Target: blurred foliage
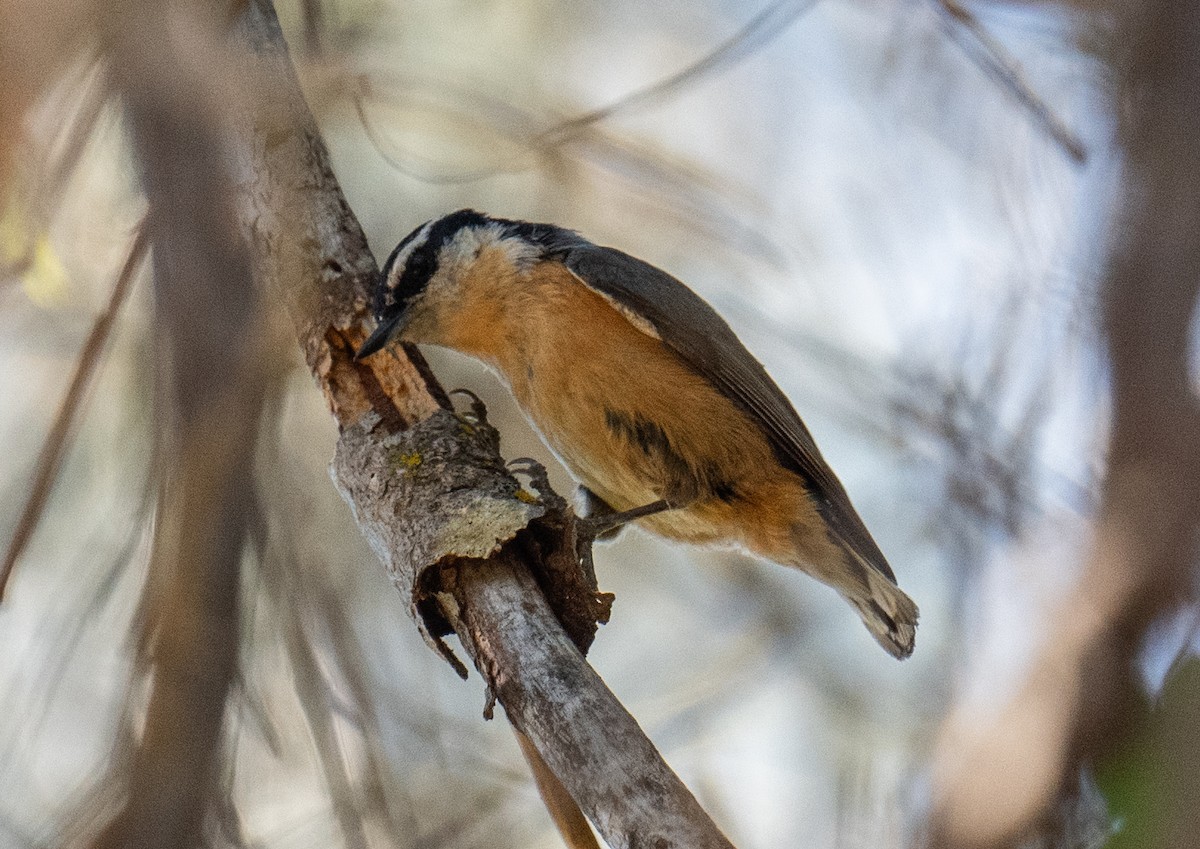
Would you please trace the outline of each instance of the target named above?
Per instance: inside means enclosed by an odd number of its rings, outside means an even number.
[[[1186,653],[1169,673],[1161,691],[1147,697],[1129,738],[1123,747],[1097,768],[1097,781],[1107,800],[1115,826],[1113,838],[1105,845],[1110,849],[1136,849],[1178,846],[1174,839],[1182,815],[1186,831],[1194,835],[1200,809],[1197,805],[1197,786],[1200,782],[1200,760],[1195,743],[1200,723],[1200,657]]]

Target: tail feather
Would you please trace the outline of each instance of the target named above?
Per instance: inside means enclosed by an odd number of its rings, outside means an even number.
[[[861,532],[855,540],[849,540],[818,518],[814,511],[807,521],[797,521],[792,528],[791,541],[794,548],[782,556],[774,551],[766,554],[773,559],[796,566],[818,580],[834,588],[853,606],[876,641],[896,659],[905,659],[913,653],[919,611],[916,604],[898,586],[885,558],[855,515]]]
[[[843,589],[842,594],[856,609],[865,625],[877,642],[894,657],[902,660],[911,655],[914,647],[919,611],[912,599],[882,573],[869,567],[865,572],[866,584],[861,594]]]

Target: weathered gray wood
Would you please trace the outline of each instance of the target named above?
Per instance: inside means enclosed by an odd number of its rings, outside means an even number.
[[[438,638],[444,629],[432,598],[427,570],[463,558],[485,560],[546,511],[541,505],[517,498],[518,483],[508,475],[498,453],[498,433],[485,422],[466,420],[444,409],[406,430],[388,434],[370,414],[359,423],[345,429],[337,447],[332,468],[333,476],[362,530],[396,586],[404,593],[424,637],[466,678],[466,671]]]
[[[613,849],[732,849],[732,844],[719,831],[632,718],[558,626],[527,570],[506,552],[490,561],[466,563],[442,577],[438,596],[458,634],[514,724],[533,741],[539,752]]]
[[[509,475],[498,455],[498,436],[480,417],[455,414],[415,349],[354,363],[351,353],[365,337],[369,286],[376,268],[361,231],[332,174],[327,153],[299,89],[273,9],[267,0],[251,0],[238,28],[255,57],[249,73],[263,95],[243,126],[242,220],[254,242],[257,274],[275,288],[287,305],[309,365],[342,429],[332,472],[361,529],[407,600],[420,627],[435,641],[441,626],[452,625],[514,724],[526,734],[613,848],[632,849],[731,847],[629,715],[590,667],[547,603],[538,582],[546,586],[581,645],[591,640],[578,626],[581,611],[595,621],[605,608],[595,595],[560,581],[567,552],[574,568],[572,517],[550,492],[534,499]]]

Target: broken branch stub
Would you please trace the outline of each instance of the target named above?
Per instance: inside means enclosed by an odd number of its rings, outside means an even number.
[[[499,458],[499,434],[483,417],[480,404],[471,415],[442,410],[407,429],[388,432],[380,416],[371,413],[342,431],[331,471],[357,522],[405,598],[425,638],[464,676],[465,670],[439,638],[452,630],[436,601],[445,568],[460,568],[495,555],[509,544],[535,567],[535,578],[555,613],[582,652],[590,646],[599,621],[607,621],[609,596],[600,595],[579,566],[574,549],[574,517],[564,500],[547,487],[534,496],[520,487]]]
[[[240,21],[244,41],[252,50],[253,75],[264,94],[242,123],[241,218],[253,242],[256,277],[275,286],[292,319],[307,361],[342,431],[332,471],[338,485],[425,634],[444,655],[446,647],[433,638],[446,631],[444,620],[430,603],[425,577],[453,560],[485,559],[510,542],[543,557],[531,559],[539,582],[577,645],[585,650],[607,610],[582,575],[573,556],[573,516],[564,501],[545,487],[540,500],[528,497],[500,461],[498,433],[487,424],[480,407],[473,417],[453,413],[448,399],[414,345],[403,345],[359,363],[353,354],[365,338],[371,290],[378,273],[364,234],[341,193],[317,128],[299,90],[277,19],[268,3],[255,0]]]

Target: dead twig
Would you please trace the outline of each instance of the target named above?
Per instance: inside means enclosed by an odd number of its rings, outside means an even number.
[[[1082,141],[1054,112],[1028,82],[1014,57],[992,36],[975,15],[955,0],[929,0],[943,30],[971,61],[1013,97],[1043,131],[1075,162],[1082,164],[1087,161],[1087,151]]]
[[[139,226],[129,251],[115,282],[106,308],[97,318],[77,358],[76,367],[58,411],[38,457],[28,497],[0,567],[0,602],[4,597],[10,576],[39,523],[69,442],[69,437],[88,390],[103,360],[102,353],[117,317],[146,254],[149,243],[144,223]]]
[[[570,794],[543,759],[530,739],[523,733],[514,727],[514,734],[523,755],[534,777],[539,793],[551,815],[568,849],[600,849],[590,826]]]

